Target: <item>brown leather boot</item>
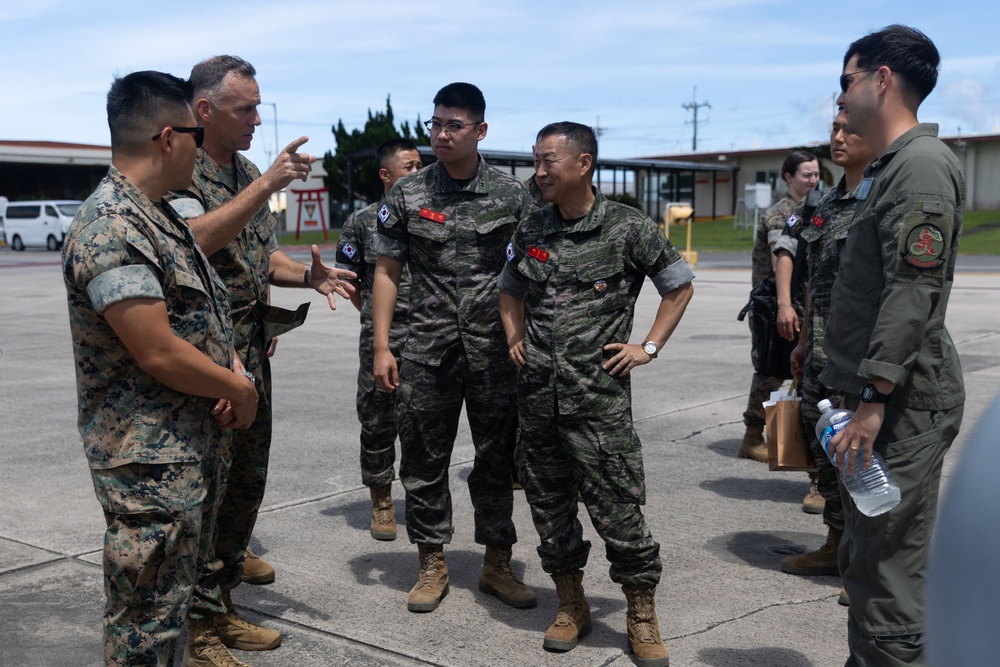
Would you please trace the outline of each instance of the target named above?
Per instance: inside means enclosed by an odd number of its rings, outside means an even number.
[[[818,514],[822,513],[825,507],[825,500],[818,490],[818,473],[814,472],[809,472],[810,484],[807,494],[802,501],[802,508],[803,512],[811,514]]]
[[[479,582],[479,591],[495,596],[507,605],[517,608],[530,608],[537,606],[537,599],[534,591],[515,577],[510,567],[512,548],[507,545],[487,545],[484,563]]]
[[[768,462],[768,455],[767,446],[764,440],[762,426],[747,426],[741,444],[738,454],[739,457],[766,463]]]
[[[449,589],[449,581],[447,565],[444,560],[443,545],[439,544],[417,544],[420,563],[419,579],[409,593],[407,607],[410,612],[430,612],[437,608]]]
[[[555,651],[569,651],[577,645],[578,639],[588,634],[591,630],[590,606],[584,595],[582,584],[583,571],[561,573],[551,575],[556,587],[556,591],[560,603],[555,620],[544,635],[543,648]]]
[[[824,545],[815,551],[798,556],[790,556],[783,559],[781,569],[787,573],[806,576],[833,575],[840,575],[837,556],[839,542],[843,533],[842,529],[836,529],[829,526],[827,539]]]
[[[232,602],[230,592],[224,592],[222,598],[227,610],[226,614],[213,618],[216,631],[223,644],[228,647],[249,651],[260,651],[274,649],[280,645],[282,637],[278,631],[262,626],[254,624],[241,617]]]
[[[263,585],[275,582],[275,572],[273,567],[247,548],[245,551],[244,563],[244,567],[241,579],[243,583],[255,585]]]
[[[628,639],[638,665],[642,667],[669,667],[669,657],[667,649],[660,636],[655,608],[655,587],[645,588],[630,588],[624,585],[622,589],[627,599],[627,627]]]
[[[212,619],[208,620],[189,620],[189,635],[182,662],[182,667],[251,667],[238,659],[222,644]]]
[[[372,507],[372,515],[370,533],[373,538],[377,540],[387,541],[396,540],[397,526],[394,516],[394,506],[391,494],[391,484],[380,487],[370,487]]]

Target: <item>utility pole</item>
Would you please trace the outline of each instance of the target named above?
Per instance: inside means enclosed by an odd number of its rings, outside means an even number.
[[[697,150],[698,115],[698,109],[702,107],[711,109],[710,103],[706,101],[701,103],[697,102],[697,98],[696,94],[697,90],[695,86],[694,90],[692,102],[683,104],[682,107],[686,110],[693,110],[693,119],[690,123],[686,122],[686,124],[693,124],[694,131],[693,135],[692,148],[693,152]]]

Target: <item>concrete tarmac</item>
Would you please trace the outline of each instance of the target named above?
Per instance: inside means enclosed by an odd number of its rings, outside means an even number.
[[[358,315],[346,300],[332,313],[323,298],[304,290],[274,289],[273,300],[284,307],[312,301],[307,324],[281,338],[273,361],[275,426],[268,489],[251,546],[278,570],[274,585],[238,587],[233,598],[247,617],[282,630],[284,643],[272,652],[235,654],[255,667],[352,665],[533,666],[625,666],[633,664],[625,636],[625,598],[608,577],[603,545],[584,515],[585,533],[593,546],[584,584],[593,612],[593,632],[568,654],[546,653],[540,642],[558,607],[552,581],[541,569],[535,550],[537,539],[522,491],[515,494],[515,519],[520,541],[514,548],[515,568],[538,593],[538,608],[516,611],[477,591],[483,548],[473,541],[472,510],[466,483],[474,454],[466,424],[460,430],[450,468],[456,535],[445,551],[451,574],[451,592],[433,614],[409,614],[404,603],[417,571],[416,549],[406,538],[401,486],[393,484],[400,535],[395,542],[377,542],[368,535],[369,493],[360,483],[356,398]],[[835,667],[847,659],[846,609],[838,605],[839,578],[790,576],[779,571],[782,556],[818,548],[827,535],[819,517],[800,511],[808,485],[805,473],[768,471],[766,465],[736,458],[751,372],[748,327],[735,319],[750,289],[748,258],[704,255],[696,268],[695,296],[681,324],[656,361],[633,372],[634,419],[644,446],[647,487],[645,514],[660,545],[664,568],[656,606],[673,667]],[[0,251],[0,502],[0,667],[85,667],[101,665],[103,515],[95,498],[76,425],[75,380],[59,256],[44,252]],[[946,477],[973,426],[1000,386],[1000,270],[992,259],[957,274],[947,324],[961,354],[968,396],[963,433],[947,460]],[[640,297],[632,342],[643,340],[658,300],[648,284]]]

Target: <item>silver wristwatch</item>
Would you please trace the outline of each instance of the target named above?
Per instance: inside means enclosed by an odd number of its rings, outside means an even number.
[[[652,358],[656,357],[658,352],[658,348],[655,342],[648,340],[642,343],[642,348],[646,354]]]

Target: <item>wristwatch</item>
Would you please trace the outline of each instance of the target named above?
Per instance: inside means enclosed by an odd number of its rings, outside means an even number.
[[[304,272],[303,281],[303,285],[307,287],[311,286],[311,266],[307,266]]]
[[[879,392],[872,384],[866,383],[862,388],[859,395],[862,402],[867,403],[877,403],[884,404],[888,402],[891,395],[891,392],[887,394]]]
[[[642,343],[642,348],[646,354],[653,358],[657,357],[658,348],[655,342],[648,340]]]
[[[253,373],[245,369],[241,371],[243,375],[254,384],[256,383],[256,379]]]

